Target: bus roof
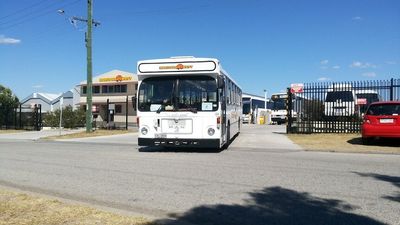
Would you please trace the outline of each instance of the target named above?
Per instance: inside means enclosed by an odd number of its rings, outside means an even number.
[[[191,56],[177,56],[179,57],[174,57],[159,59],[144,60],[138,61],[137,66],[137,76],[147,76],[162,75],[160,74],[166,75],[189,74],[211,74],[224,75],[228,77],[232,82],[240,88],[240,87],[225,70],[223,70],[220,63],[218,59],[212,58],[198,58]]]
[[[156,74],[166,74],[170,73],[174,74],[179,73],[220,73],[220,64],[218,60],[214,58],[206,58],[184,57],[170,57],[172,58],[156,59],[138,61],[137,66],[137,75]]]

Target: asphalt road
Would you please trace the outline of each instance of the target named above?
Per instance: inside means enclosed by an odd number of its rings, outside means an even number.
[[[246,125],[229,149],[219,153],[194,151],[170,151],[154,148],[137,149],[135,135],[126,135],[112,138],[75,140],[67,142],[0,139],[0,185],[85,202],[96,205],[125,210],[147,215],[168,224],[275,224],[400,224],[400,155],[355,154],[306,152],[290,142],[283,134],[284,126],[264,126]]]

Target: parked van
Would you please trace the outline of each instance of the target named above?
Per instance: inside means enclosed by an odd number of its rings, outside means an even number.
[[[357,97],[351,85],[352,84],[333,84],[328,87],[328,90],[325,96],[324,109],[324,114],[325,118],[330,119],[341,117],[351,117],[358,114],[359,112],[357,104]]]
[[[357,99],[357,105],[359,106],[360,112],[361,114],[366,112],[367,109],[370,104],[374,102],[380,101],[382,100],[381,97],[376,90],[358,90],[356,91],[355,91]]]

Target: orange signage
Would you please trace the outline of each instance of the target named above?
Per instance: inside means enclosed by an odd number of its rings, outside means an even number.
[[[177,69],[175,70],[191,69],[193,68],[193,65],[188,65],[178,64],[175,66],[159,66],[159,69],[162,70],[172,70]]]
[[[132,77],[131,76],[127,76],[125,77],[121,75],[117,75],[116,77],[104,78],[100,78],[99,81],[102,82],[107,82],[114,81],[118,82],[132,80]]]

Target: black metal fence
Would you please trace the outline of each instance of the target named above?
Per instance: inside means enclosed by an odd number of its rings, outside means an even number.
[[[3,108],[0,111],[0,129],[12,129],[31,130],[35,130],[39,131],[42,127],[42,118],[41,105],[40,104],[36,105],[31,106],[33,107],[19,105],[18,107],[12,108]]]
[[[389,80],[364,81],[346,82],[305,83],[302,93],[291,93],[288,88],[288,114],[287,133],[359,133],[363,114],[369,105],[373,102],[379,101],[400,100],[400,79],[391,79]]]

